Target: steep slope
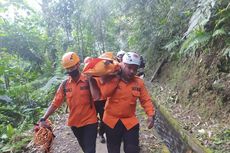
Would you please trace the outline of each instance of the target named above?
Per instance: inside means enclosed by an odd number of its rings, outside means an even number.
[[[229,71],[223,71],[223,67],[228,68],[229,60],[226,56],[225,60],[220,54],[221,50],[215,50],[210,53],[204,53],[199,55],[186,58],[181,61],[169,61],[162,67],[159,75],[154,81],[152,85],[153,96],[159,104],[167,107],[169,112],[180,122],[182,127],[201,141],[202,144],[216,151],[223,152],[230,151],[229,143],[230,137],[230,124],[229,126],[230,118],[230,75]]]

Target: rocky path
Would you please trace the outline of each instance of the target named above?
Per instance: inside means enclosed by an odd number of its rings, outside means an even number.
[[[64,125],[66,124],[65,123],[67,116],[66,114],[62,114],[64,115],[60,115],[58,120],[54,123],[56,126],[54,132],[55,136],[56,136],[54,140],[50,151],[52,152],[50,153],[64,153],[62,152],[69,153],[83,153],[78,143],[76,138],[69,127]],[[106,145],[99,142],[99,139],[97,139],[96,147],[96,152],[101,153],[105,153],[107,152]]]
[[[55,126],[54,131],[55,136],[56,136],[53,142],[52,146],[50,150],[51,153],[83,153],[77,141],[70,128],[67,126],[65,124],[67,116],[66,114],[62,114],[64,115],[59,115],[54,123]],[[154,134],[154,130],[146,130],[148,129],[144,126],[146,122],[145,118],[141,119],[140,117],[141,126],[140,131],[140,139],[141,153],[149,153],[153,152],[155,153],[160,152],[160,148],[162,147],[162,142],[158,140]],[[107,153],[107,149],[105,144],[100,143],[99,139],[97,139],[96,148],[96,152],[99,153]],[[123,151],[123,146],[121,146],[121,153],[125,153]],[[143,112],[139,112],[139,115],[142,116]]]

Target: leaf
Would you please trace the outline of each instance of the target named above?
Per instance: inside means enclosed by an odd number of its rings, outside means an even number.
[[[220,36],[225,35],[227,34],[223,28],[215,30],[213,34],[212,33],[212,37]]]
[[[180,50],[180,54],[184,54],[193,53],[198,47],[205,46],[207,44],[211,37],[210,33],[205,32],[201,30],[196,30],[198,31],[195,31],[191,34],[190,35],[185,41],[182,45],[181,49]]]
[[[11,146],[8,144],[6,145],[2,148],[1,149],[0,151],[5,152],[12,152]]]
[[[223,141],[221,140],[217,140],[219,141],[214,141],[214,144],[219,145],[223,143]]]
[[[5,34],[5,33],[0,33],[0,37],[8,36]],[[1,22],[1,21],[0,20],[0,22]],[[2,49],[2,48],[1,47],[1,49]]]
[[[171,51],[181,43],[181,39],[179,37],[177,38],[176,38],[172,41],[166,44],[163,48],[164,49],[169,50],[167,51]]]
[[[224,17],[226,18],[223,18],[217,21],[217,22],[214,29],[218,28],[218,27],[224,23],[228,18]]]
[[[7,137],[10,138],[12,137],[15,131],[15,130],[11,124],[8,124],[7,127]]]
[[[230,57],[230,48],[226,48],[224,51],[223,55],[226,56]]]
[[[1,139],[7,139],[8,138],[7,134],[2,134]]]
[[[226,138],[230,139],[230,129],[228,129],[223,132],[223,133]]]

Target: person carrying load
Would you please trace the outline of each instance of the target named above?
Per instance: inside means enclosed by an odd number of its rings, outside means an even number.
[[[102,77],[108,77],[111,79],[102,79],[105,80],[110,80],[102,83],[98,83],[95,79],[90,79],[90,87],[95,92],[91,94],[96,98],[99,97],[98,94],[103,97],[107,98],[103,120],[105,124],[105,129],[107,141],[107,148],[109,153],[120,153],[121,140],[124,142],[124,149],[125,153],[139,153],[139,123],[135,113],[137,103],[137,99],[139,99],[141,105],[144,109],[147,115],[147,124],[148,128],[153,128],[153,121],[155,114],[155,110],[150,96],[144,84],[143,80],[136,76],[137,70],[140,64],[140,57],[137,53],[129,52],[124,55],[121,63],[120,68],[116,75],[108,75]]]
[[[118,63],[116,58],[113,53],[114,52],[105,52],[97,58],[93,58],[89,57],[85,58],[84,62],[85,66],[83,70],[83,71],[85,74],[89,74],[95,76],[99,76],[105,74],[112,73],[117,70],[116,69]],[[101,96],[100,99],[95,100],[94,104],[95,104],[96,111],[99,116],[98,121],[98,126],[99,126],[98,130],[99,138],[101,143],[105,143],[106,141],[104,136],[105,132],[104,124],[103,120],[104,108],[106,100],[107,99]],[[96,81],[102,83],[103,81],[101,77],[94,77]],[[90,67],[91,64],[93,67]],[[92,65],[93,63],[94,65]]]
[[[89,82],[85,75],[79,72],[80,60],[78,56],[75,52],[68,52],[63,55],[62,60],[62,65],[66,71],[69,76],[67,81],[63,81],[59,87],[51,104],[44,115],[40,120],[40,126],[44,127],[49,116],[55,112],[57,108],[59,108],[63,102],[66,96],[66,101],[69,108],[69,115],[67,124],[71,129],[76,137],[84,153],[95,153],[96,144],[97,128],[97,120],[95,107],[92,103],[92,98],[90,92]]]

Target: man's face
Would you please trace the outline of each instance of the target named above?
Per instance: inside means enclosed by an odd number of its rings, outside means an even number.
[[[66,68],[66,72],[69,73],[79,68],[79,64],[77,64],[69,68]]]
[[[74,78],[78,77],[80,73],[79,70],[79,66],[80,64],[79,63],[71,67],[66,69],[66,73],[70,75],[68,76],[72,76],[70,77]]]
[[[124,77],[129,80],[133,79],[137,72],[138,66],[139,65],[131,64],[127,64],[123,63],[122,69],[124,74]]]

